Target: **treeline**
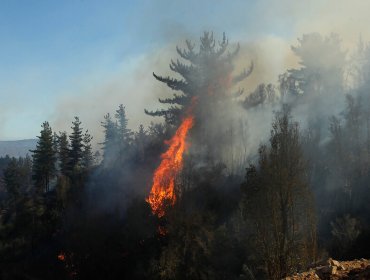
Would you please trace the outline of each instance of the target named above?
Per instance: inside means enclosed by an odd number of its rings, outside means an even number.
[[[141,124],[135,133],[127,127],[128,120],[123,105],[120,105],[112,118],[110,114],[105,115],[101,125],[104,132],[104,140],[100,145],[103,155],[98,152],[93,153],[91,141],[92,137],[87,130],[84,131],[78,117],[72,122],[71,133],[64,132],[54,133],[48,122],[43,123],[35,150],[30,151],[31,156],[23,158],[1,158],[2,176],[0,195],[1,214],[0,241],[1,276],[5,279],[36,277],[44,279],[96,278],[96,276],[114,278],[119,274],[115,270],[107,272],[101,268],[115,267],[121,271],[124,259],[125,229],[126,210],[139,195],[148,222],[152,219],[150,209],[144,199],[153,169],[164,146],[164,140],[170,136],[170,132],[165,125],[152,123],[146,130]],[[131,234],[137,238],[134,228]],[[105,247],[110,241],[109,250]],[[100,259],[101,265],[95,264]]]
[[[3,172],[0,197],[0,276],[6,279],[280,279],[328,256],[342,259],[370,257],[370,208],[368,202],[370,198],[370,97],[370,48],[362,42],[349,60],[341,49],[339,36],[304,35],[292,49],[300,60],[300,68],[288,70],[278,77],[278,84],[262,84],[245,96],[234,87],[253,73],[253,64],[237,75],[233,75],[234,63],[238,56],[239,46],[230,52],[226,36],[217,44],[212,33],[205,32],[201,38],[198,52],[190,41],[186,41],[185,49],[177,48],[178,55],[186,63],[171,61],[170,68],[183,78],[162,77],[154,73],[154,78],[180,93],[158,101],[171,106],[167,109],[145,112],[150,115],[164,117],[166,122],[130,130],[124,106],[120,105],[113,115],[108,113],[101,119],[104,141],[100,144],[102,155],[93,152],[91,144],[92,137],[76,117],[70,132],[53,133],[48,122],[43,123],[36,150],[31,151],[31,157],[7,159]],[[188,150],[185,155],[182,173],[176,180],[176,204],[167,206],[165,215],[159,218],[151,212],[150,206],[145,200],[150,190],[152,176],[171,137],[184,116],[190,112],[194,114],[195,124],[190,133]],[[254,133],[260,135],[263,129],[265,138],[255,143]],[[264,116],[274,115],[265,126]]]

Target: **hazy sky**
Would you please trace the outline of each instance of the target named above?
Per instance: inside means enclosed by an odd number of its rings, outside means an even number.
[[[143,112],[144,107],[152,109],[156,98],[162,88],[153,86],[156,82],[151,75],[153,71],[161,73],[162,69],[166,68],[172,53],[168,51],[187,38],[198,38],[204,30],[213,30],[219,39],[225,31],[232,42],[257,42],[255,46],[270,56],[281,57],[289,51],[289,46],[304,32],[318,31],[324,34],[334,31],[342,35],[348,46],[361,34],[367,35],[369,1],[290,1],[286,0],[276,1],[246,1],[196,0],[178,1],[174,0],[108,1],[67,0],[63,1],[43,0],[0,0],[0,140],[32,138],[39,134],[41,123],[47,119],[55,130],[68,129],[75,114],[94,133],[106,112],[113,112],[121,102],[125,105],[133,126],[137,126],[141,121],[148,122]],[[256,71],[263,76],[263,71]]]

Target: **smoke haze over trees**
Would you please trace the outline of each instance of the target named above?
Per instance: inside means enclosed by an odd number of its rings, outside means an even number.
[[[370,257],[370,186],[370,44],[360,40],[356,48],[347,51],[342,47],[340,34],[303,33],[291,49],[300,65],[284,70],[272,80],[249,88],[247,82],[258,69],[258,63],[245,59],[243,45],[228,41],[226,34],[204,32],[197,41],[185,41],[185,48],[175,47],[177,55],[169,61],[170,76],[163,75],[156,69],[145,69],[172,91],[172,97],[160,96],[158,111],[150,103],[145,113],[154,117],[152,123],[134,128],[130,125],[130,102],[118,105],[98,118],[103,140],[93,146],[94,135],[85,127],[83,118],[65,119],[71,129],[56,132],[46,120],[42,125],[36,146],[26,158],[0,158],[2,177],[0,189],[0,277],[4,279],[279,279],[306,268],[313,263],[328,256],[344,259]],[[171,138],[188,115],[194,117],[194,124],[189,131],[182,169],[175,179],[176,202],[163,205],[165,215],[157,217],[147,201],[154,173],[170,144]]]

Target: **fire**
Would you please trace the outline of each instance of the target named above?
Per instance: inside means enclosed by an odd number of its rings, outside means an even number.
[[[64,262],[66,258],[65,254],[66,253],[62,252],[57,256],[58,260],[59,260]]]
[[[194,122],[194,116],[189,116],[184,119],[174,135],[170,140],[165,143],[169,145],[168,150],[161,155],[162,160],[155,172],[153,178],[153,184],[147,201],[151,206],[153,212],[159,217],[164,216],[166,202],[172,205],[176,202],[175,185],[175,179],[182,169],[183,165],[183,155],[187,147],[186,141],[186,137]]]

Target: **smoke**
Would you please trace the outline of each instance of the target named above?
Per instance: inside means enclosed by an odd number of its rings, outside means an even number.
[[[104,115],[109,113],[113,116],[120,103],[125,106],[130,128],[136,130],[140,124],[147,125],[152,121],[157,121],[152,118],[144,114],[144,109],[158,107],[157,101],[159,97],[167,94],[168,90],[160,83],[156,82],[152,75],[153,70],[159,71],[167,65],[170,58],[171,52],[165,48],[143,55],[137,56],[127,61],[122,62],[122,67],[110,76],[105,78],[88,76],[81,80],[77,89],[63,94],[58,103],[52,122],[55,131],[70,131],[70,125],[67,120],[72,121],[74,116],[79,116],[83,127],[89,130],[94,137],[94,144],[102,142],[104,137],[101,123],[104,119]],[[162,72],[169,72],[167,69]]]
[[[89,67],[96,67],[90,73],[80,74],[73,81],[60,79],[56,76],[65,70],[55,73],[55,69],[72,67],[73,63],[59,64],[42,64],[46,61],[37,61],[36,67],[26,66],[28,74],[22,74],[20,69],[13,71],[10,67],[2,72],[3,79],[14,81],[9,84],[2,82],[1,89],[7,97],[5,102],[16,107],[21,106],[26,113],[16,125],[12,113],[5,113],[4,137],[10,134],[8,126],[19,127],[19,123],[28,123],[21,128],[23,134],[26,128],[28,138],[34,137],[39,131],[39,126],[43,120],[51,120],[54,130],[68,130],[74,115],[79,115],[85,125],[94,135],[96,140],[101,138],[101,130],[99,125],[105,113],[114,111],[120,103],[127,104],[132,101],[134,106],[126,106],[130,119],[130,126],[134,128],[140,123],[147,124],[151,120],[142,113],[144,107],[155,108],[155,101],[159,95],[167,94],[168,90],[150,76],[153,71],[163,74],[169,73],[168,66],[169,58],[176,58],[175,45],[183,45],[184,40],[189,38],[197,42],[202,31],[213,30],[219,39],[224,30],[232,43],[241,42],[241,56],[237,63],[241,68],[248,64],[251,58],[255,63],[255,69],[247,84],[242,85],[248,93],[260,82],[276,83],[277,75],[297,64],[297,60],[289,46],[298,44],[296,39],[307,33],[316,32],[327,35],[333,32],[341,35],[343,49],[354,50],[360,36],[366,41],[370,37],[368,13],[370,2],[358,0],[351,1],[339,0],[322,1],[316,0],[304,2],[290,0],[276,1],[237,1],[232,5],[221,2],[216,4],[208,1],[189,1],[173,3],[167,0],[154,3],[146,3],[139,10],[135,10],[124,22],[130,27],[126,30],[122,27],[122,33],[115,36],[123,38],[127,41],[138,41],[138,48],[130,53],[122,42],[114,38],[109,42],[92,47],[99,50],[99,54],[88,49],[80,54]],[[106,65],[91,62],[104,60],[111,53],[121,53],[114,59],[122,59],[117,69],[107,69]],[[120,32],[119,26],[120,21],[116,19],[114,32]],[[20,55],[22,59],[33,54],[25,52]],[[44,53],[42,47],[53,47],[40,45],[40,53]],[[42,104],[36,99],[43,99],[48,101]],[[140,83],[134,84],[134,79],[140,79]],[[27,128],[31,121],[34,129]],[[56,95],[61,96],[57,101],[53,100]],[[213,13],[203,13],[211,8]],[[101,26],[98,32],[105,33]],[[70,50],[64,50],[68,57]],[[43,97],[37,98],[41,92]],[[121,48],[122,53],[116,50]]]
[[[369,30],[365,27],[369,25],[368,11],[370,7],[370,3],[366,1],[356,0],[351,2],[343,0],[335,1],[336,0],[324,1],[315,0],[306,2],[287,0],[282,1],[258,1],[254,11],[256,15],[263,15],[258,22],[254,23],[260,29],[270,30],[274,26],[274,30],[287,40],[291,45],[295,39],[305,33],[318,32],[325,34],[336,33],[340,34],[343,40],[343,46],[346,48],[354,48],[361,34],[365,38],[369,38]]]
[[[124,104],[129,120],[129,128],[136,130],[140,124],[147,125],[152,121],[157,122],[162,120],[158,118],[153,118],[144,114],[144,109],[152,110],[165,108],[158,103],[158,98],[170,97],[173,93],[167,86],[154,79],[152,72],[165,76],[179,77],[169,69],[169,61],[178,57],[175,47],[184,45],[185,38],[145,54],[139,55],[126,61],[122,61],[120,68],[108,76],[92,74],[80,78],[72,90],[63,92],[60,97],[51,120],[52,127],[56,131],[70,131],[70,123],[76,115],[81,119],[83,128],[88,129],[94,137],[95,146],[103,140],[103,129],[100,124],[105,114],[109,113],[113,114],[120,104]],[[258,42],[240,42],[241,46],[240,56],[237,61],[235,73],[241,72],[252,60],[255,66],[254,71],[248,80],[240,85],[246,93],[262,82],[276,81],[277,74],[295,63],[288,45],[282,40],[275,37],[267,37]],[[280,56],[268,58],[272,49],[281,49]],[[235,48],[236,44],[231,44],[230,49]],[[194,38],[194,44],[198,42]]]
[[[282,1],[258,1],[253,7],[253,13],[248,13],[251,19],[240,19],[239,26],[234,26],[229,35],[226,29],[226,34],[230,40],[230,50],[240,42],[240,53],[235,65],[235,73],[240,72],[253,61],[254,69],[250,77],[238,86],[244,89],[243,98],[255,90],[260,83],[272,83],[278,89],[278,77],[289,69],[297,69],[301,68],[299,59],[290,47],[299,45],[298,38],[305,34],[317,31],[324,36],[329,36],[332,32],[340,34],[342,50],[350,50],[342,55],[348,58],[358,41],[360,34],[366,39],[370,35],[364,28],[364,22],[369,22],[366,12],[370,7],[370,3],[341,1],[312,1],[305,3],[288,0]],[[152,121],[161,121],[161,119],[150,117],[144,114],[144,109],[154,110],[164,108],[156,99],[171,96],[172,92],[163,84],[153,79],[152,72],[165,76],[179,77],[168,66],[171,59],[179,58],[174,46],[184,46],[185,39],[191,39],[197,45],[199,34],[194,33],[202,28],[200,26],[190,32],[181,20],[172,22],[167,18],[160,22],[162,44],[153,44],[151,51],[145,51],[121,62],[121,67],[104,76],[88,75],[79,79],[78,86],[73,90],[64,93],[58,103],[52,121],[53,130],[71,130],[68,120],[72,121],[75,115],[79,116],[84,128],[88,129],[94,137],[95,148],[103,139],[103,130],[100,123],[107,112],[113,114],[120,104],[125,105],[130,128],[136,130],[139,124],[147,125]],[[236,151],[242,147],[246,154],[250,155],[262,141],[268,139],[273,112],[277,108],[273,106],[264,106],[245,111],[239,104],[225,110],[224,114],[235,117],[240,124],[240,131],[234,130],[236,139],[243,139],[243,142],[235,146]],[[308,96],[293,109],[294,117],[300,122],[303,129],[307,128],[308,124],[319,119],[326,125],[329,117],[342,111],[344,107],[344,93],[331,90],[320,96]],[[213,29],[217,41],[221,39],[222,32],[221,28],[222,24],[214,22],[201,25]],[[313,61],[320,62],[320,47],[311,53]],[[326,63],[336,64],[335,57],[333,61],[325,60]],[[322,78],[326,80],[332,79],[329,74]]]

